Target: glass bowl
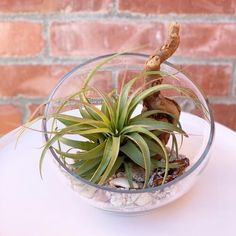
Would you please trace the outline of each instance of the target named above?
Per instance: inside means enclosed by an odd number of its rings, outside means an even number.
[[[170,62],[166,62],[161,65],[161,70],[174,75],[177,79],[170,77],[165,78],[163,83],[166,82],[191,89],[195,94],[203,106],[198,106],[190,99],[177,92],[168,92],[166,96],[177,101],[182,110],[180,120],[183,128],[190,137],[184,138],[179,153],[184,155],[190,159],[190,165],[183,174],[170,182],[160,186],[152,188],[134,190],[118,189],[104,186],[100,186],[83,179],[66,166],[52,148],[49,149],[63,177],[71,187],[79,196],[90,204],[98,208],[112,212],[125,213],[136,213],[155,209],[171,202],[177,199],[187,192],[194,184],[202,172],[208,161],[213,140],[214,134],[214,123],[212,113],[202,92],[185,74],[177,69]],[[115,88],[119,88],[121,81],[124,76],[128,79],[132,77],[143,69],[144,64],[148,56],[144,54],[136,53],[125,53],[114,59],[100,69],[91,82],[91,84],[107,92],[111,91]],[[44,112],[45,117],[42,122],[42,127],[45,132],[44,137],[46,141],[49,139],[48,131],[50,131],[50,119],[48,118],[60,104],[60,100],[74,93],[80,89],[86,76],[93,67],[103,60],[111,56],[111,54],[94,58],[86,61],[77,66],[60,80],[50,95],[47,105]],[[63,112],[69,112],[76,113],[75,106],[71,104],[64,108]],[[93,93],[90,96],[92,102],[99,105],[100,101]],[[134,111],[139,114],[141,109],[141,105]],[[142,84],[142,79],[136,84],[136,88]]]

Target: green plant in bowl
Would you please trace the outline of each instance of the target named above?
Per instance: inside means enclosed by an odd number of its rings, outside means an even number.
[[[52,131],[56,134],[47,141],[41,156],[41,164],[47,150],[51,147],[72,170],[83,178],[100,185],[106,184],[109,178],[118,171],[121,166],[124,169],[130,188],[134,188],[132,177],[132,166],[136,165],[140,167],[144,170],[144,181],[143,188],[147,187],[153,172],[159,168],[164,170],[164,175],[161,182],[163,184],[166,182],[169,169],[175,169],[183,167],[187,163],[179,161],[170,163],[170,156],[175,152],[178,160],[178,147],[176,134],[187,136],[180,124],[178,114],[172,113],[159,105],[154,109],[149,109],[135,116],[133,114],[139,104],[144,100],[149,107],[149,100],[154,95],[159,97],[161,92],[167,90],[176,90],[190,97],[190,93],[184,88],[174,85],[161,83],[160,78],[171,76],[177,79],[174,75],[167,74],[158,70],[145,70],[141,72],[127,83],[123,80],[120,91],[112,91],[109,95],[95,87],[89,86],[89,82],[100,68],[111,60],[120,55],[119,53],[107,58],[93,68],[88,75],[81,89],[64,101],[54,114],[52,114],[53,122]],[[76,103],[82,117],[59,113],[71,102]],[[152,76],[151,82],[153,86],[149,86],[150,82],[148,80],[146,83],[131,94],[131,89],[135,82],[143,77],[147,78]],[[90,99],[85,95],[89,92],[91,92],[101,99],[101,106],[99,107],[91,103]],[[64,137],[69,134],[77,135],[86,138],[85,142]],[[175,122],[161,121],[164,119],[155,119],[153,116],[167,117]],[[172,139],[171,149],[167,149],[166,145],[170,135]],[[64,127],[59,129],[58,127],[54,126],[56,122],[60,122]],[[62,151],[61,144],[65,144],[68,150]],[[163,140],[162,136],[168,134],[167,140]],[[58,143],[58,147],[52,147],[53,143]],[[72,162],[66,163],[66,159],[72,159]],[[177,49],[170,48],[171,54]],[[172,100],[168,99],[168,103],[174,103]],[[179,109],[177,103],[173,106]],[[161,97],[159,100],[168,98]]]
[[[208,144],[204,148],[208,149],[211,144],[213,136],[212,118],[207,105],[202,95],[188,79],[179,77],[178,71],[169,72],[161,69],[160,65],[175,52],[179,44],[179,24],[172,24],[170,32],[170,36],[166,42],[160,49],[147,59],[143,69],[128,81],[123,77],[121,85],[117,88],[108,92],[91,83],[99,72],[105,67],[115,70],[119,69],[119,65],[115,61],[126,55],[136,56],[136,53],[120,53],[102,56],[96,59],[98,63],[87,71],[82,86],[73,86],[74,92],[58,98],[54,97],[64,80],[60,82],[52,94],[47,105],[43,119],[43,130],[46,139],[46,143],[43,148],[40,160],[40,172],[42,176],[43,160],[49,150],[67,177],[71,182],[74,189],[83,197],[94,205],[106,210],[122,212],[135,212],[152,209],[169,202],[186,192],[188,185],[180,187],[183,180],[187,180],[188,175],[201,163],[208,152],[203,152],[203,157],[192,166],[187,154],[182,155],[182,146],[183,140],[188,139],[189,131],[182,123],[181,115],[184,108],[181,104],[183,98],[201,111],[203,119],[210,123],[205,128],[209,134]],[[172,94],[181,95],[179,101],[172,99]],[[139,87],[134,86],[141,81],[145,81]],[[73,70],[68,77],[72,75],[77,70]],[[202,122],[202,118],[196,121]],[[175,196],[170,195],[175,192]]]
[[[179,122],[175,125],[167,122],[159,121],[149,118],[150,115],[159,114],[165,114],[173,117],[173,115],[160,110],[155,110],[147,111],[133,117],[132,116],[134,110],[145,97],[157,91],[168,89],[174,89],[181,90],[181,88],[167,84],[157,85],[143,91],[139,89],[130,96],[128,96],[131,87],[137,78],[135,78],[123,86],[118,97],[114,94],[107,95],[95,88],[89,88],[99,94],[103,100],[101,109],[89,102],[83,92],[79,94],[83,101],[73,98],[73,102],[77,102],[82,117],[73,116],[73,115],[57,113],[51,116],[57,121],[62,123],[64,127],[60,129],[54,129],[55,134],[47,143],[42,153],[41,160],[48,149],[53,143],[58,142],[66,145],[71,151],[76,150],[76,152],[62,151],[58,148],[53,148],[63,161],[67,158],[73,159],[73,163],[68,165],[78,174],[82,177],[98,184],[104,184],[123,164],[129,181],[132,186],[131,175],[131,163],[134,163],[145,169],[145,181],[144,186],[146,188],[153,169],[160,167],[165,169],[165,175],[163,179],[164,184],[166,177],[169,168],[176,168],[178,164],[171,165],[168,160],[171,152],[175,149],[176,153],[178,152],[178,146],[176,142],[176,133],[187,136],[182,129]],[[173,138],[173,146],[169,152],[156,133],[162,134],[168,132]],[[81,141],[65,138],[67,134],[79,135],[85,137],[88,141]],[[68,99],[60,109],[72,100]],[[162,157],[161,161],[155,158],[157,155]],[[155,135],[152,131],[156,131]]]

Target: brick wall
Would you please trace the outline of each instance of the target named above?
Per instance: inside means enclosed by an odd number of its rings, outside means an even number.
[[[189,66],[189,71],[193,79],[197,81],[209,97],[215,116],[216,120],[236,130],[236,0],[155,0],[10,0],[0,0],[0,134],[3,134],[16,127],[26,120],[33,108],[44,100],[59,78],[81,60],[96,55],[119,50],[149,43],[148,53],[152,51],[166,36],[168,23],[174,20],[181,23],[181,46],[173,59],[181,64]]]

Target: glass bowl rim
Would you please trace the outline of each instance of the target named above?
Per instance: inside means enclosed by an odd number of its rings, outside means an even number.
[[[171,186],[187,177],[197,169],[203,161],[207,155],[213,142],[215,131],[215,127],[213,115],[208,103],[203,92],[186,74],[181,71],[181,72],[192,84],[200,93],[204,99],[206,103],[207,108],[209,112],[210,122],[210,134],[205,148],[200,157],[194,165],[181,175],[169,182],[159,186],[151,188],[126,190],[124,189],[113,188],[99,185],[82,178],[71,170],[63,163],[55,152],[52,147],[49,147],[50,152],[58,163],[66,172],[74,177],[80,181],[92,187],[106,191],[111,192],[131,194],[154,192],[159,191]],[[115,55],[117,53],[109,53],[111,54],[106,54],[89,59],[79,64],[66,74],[59,80],[54,88],[51,93],[46,103],[44,111],[44,117],[42,120],[42,127],[44,134],[44,136],[46,143],[49,139],[47,132],[47,124],[46,126],[47,121],[46,119],[50,104],[50,102],[59,88],[62,83],[66,80],[78,70],[84,66],[99,60],[105,58]],[[149,58],[149,55],[141,53],[126,52],[119,55],[122,56],[136,56],[145,58]],[[165,60],[164,64],[177,70],[180,70],[171,63]]]

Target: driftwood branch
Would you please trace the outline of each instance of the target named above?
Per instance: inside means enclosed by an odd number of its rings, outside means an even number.
[[[169,58],[177,49],[180,43],[179,30],[180,27],[178,23],[172,23],[169,28],[169,35],[167,41],[152,55],[148,58],[145,64],[145,71],[159,71],[161,64]],[[143,104],[143,111],[152,110],[162,110],[169,113],[173,114],[178,120],[180,115],[181,110],[178,104],[174,101],[161,95],[161,92],[157,92],[144,99]],[[162,83],[162,77],[159,75],[148,75],[145,79],[146,83],[150,86],[154,86]],[[155,115],[151,117],[155,119],[166,122],[172,123],[176,123],[176,120],[166,115],[160,114],[162,115]],[[164,133],[159,137],[165,145],[169,141],[169,134]]]

